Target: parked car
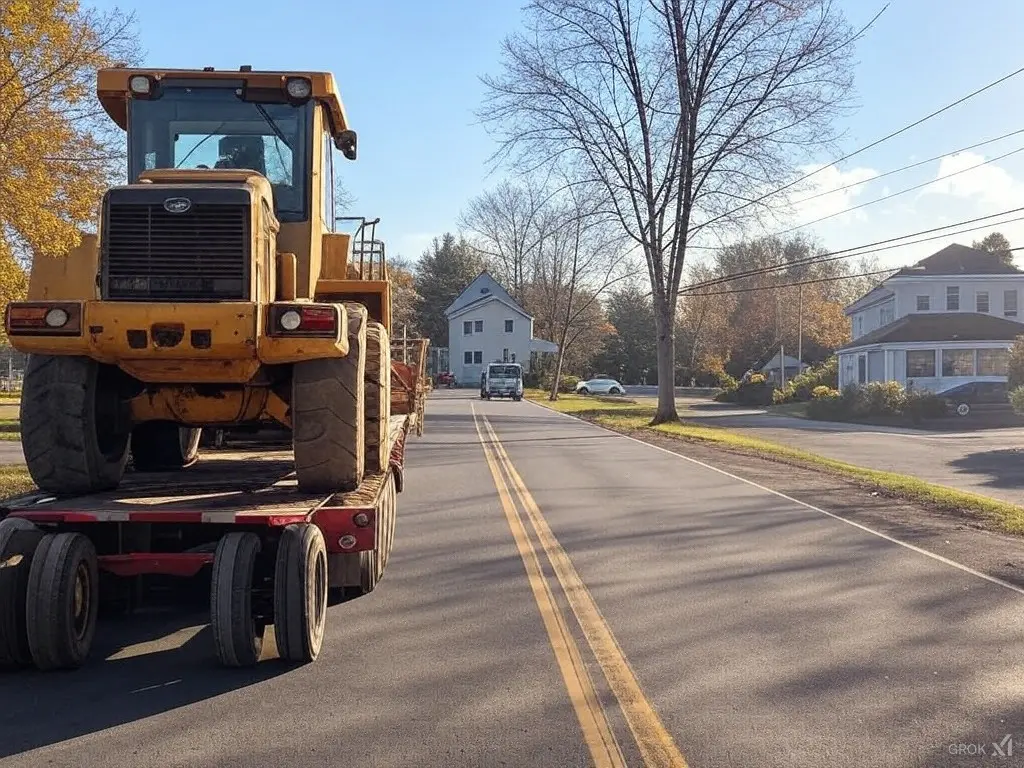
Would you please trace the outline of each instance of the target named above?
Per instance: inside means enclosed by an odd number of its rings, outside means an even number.
[[[962,417],[977,411],[988,411],[1013,410],[1009,400],[1007,383],[999,381],[977,381],[961,385],[937,394],[946,401],[947,408],[950,412]]]
[[[580,381],[576,387],[576,393],[584,395],[591,394],[602,394],[619,395],[624,394],[624,386],[616,380],[609,377],[600,376],[584,381]]]

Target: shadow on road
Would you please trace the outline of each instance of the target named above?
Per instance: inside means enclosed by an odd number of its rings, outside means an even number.
[[[981,481],[983,485],[998,488],[1020,488],[1020,500],[1024,503],[1024,447],[981,451],[967,454],[961,458],[951,461],[950,465],[962,473],[971,475],[979,478],[988,477]]]

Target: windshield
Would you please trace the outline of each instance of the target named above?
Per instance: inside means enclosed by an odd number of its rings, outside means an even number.
[[[142,171],[157,168],[242,168],[255,170],[266,176],[273,186],[275,213],[282,222],[307,220],[307,174],[312,101],[298,107],[286,103],[244,102],[233,87],[163,87],[156,99],[131,99],[130,104],[130,139],[129,154],[130,180],[134,181]]]
[[[518,378],[520,371],[519,366],[491,366],[489,370],[489,376],[496,378]]]

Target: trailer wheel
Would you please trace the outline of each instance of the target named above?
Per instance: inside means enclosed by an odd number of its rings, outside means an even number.
[[[0,521],[0,668],[13,668],[29,666],[32,662],[31,651],[28,644],[26,621],[26,605],[28,578],[34,553],[43,536],[43,532],[31,523],[20,518],[8,517]]]
[[[28,645],[35,665],[42,670],[77,668],[83,664],[91,648],[96,629],[99,591],[96,547],[89,538],[79,533],[63,532],[44,535],[39,542],[29,570],[26,598],[26,625]]]
[[[202,430],[198,428],[180,427],[173,422],[155,421],[137,424],[132,431],[130,448],[132,461],[135,470],[142,472],[174,471],[189,467],[197,461]]]
[[[353,491],[362,481],[365,469],[365,387],[367,310],[363,305],[347,304],[350,352],[346,357],[306,361],[294,364],[293,370],[291,410],[294,460],[298,487],[305,492],[320,493]]]
[[[384,541],[381,550],[381,564],[378,579],[382,578],[393,548],[396,530],[397,516],[397,491],[395,475],[391,472],[387,479],[383,493],[382,514],[383,518],[382,525],[384,532]]]
[[[84,357],[68,356],[30,355],[24,380],[20,414],[23,447],[29,473],[40,490],[57,495],[73,495],[112,490],[119,485],[127,462],[130,424],[127,402],[121,399],[118,386],[118,370]]]
[[[365,381],[366,457],[366,471],[371,472],[378,472],[384,469],[389,461],[388,446],[391,388],[390,344],[387,332],[383,325],[377,322],[369,322],[367,327]]]
[[[231,532],[224,535],[219,541],[214,558],[210,597],[211,623],[216,655],[222,664],[230,667],[255,666],[262,652],[263,627],[256,623],[253,610],[253,584],[256,558],[261,548],[261,542],[256,534],[248,532]]]
[[[274,626],[276,643],[281,659],[305,664],[316,659],[320,651],[324,637],[328,599],[328,567],[326,545],[321,531],[317,526],[309,524],[295,524],[284,528],[278,545],[274,591]]]

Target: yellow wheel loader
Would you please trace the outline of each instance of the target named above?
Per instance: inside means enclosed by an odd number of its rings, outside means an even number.
[[[22,398],[22,439],[29,472],[40,489],[55,495],[88,494],[117,488],[130,460],[137,471],[184,469],[196,460],[201,429],[277,423],[291,430],[298,488],[310,492],[342,492],[357,489],[365,473],[383,470],[389,445],[391,293],[383,244],[375,238],[375,222],[359,219],[353,232],[340,231],[334,213],[335,147],[349,160],[356,159],[356,139],[330,73],[121,68],[98,72],[97,97],[108,116],[127,133],[128,182],[104,193],[96,234],[85,234],[79,247],[62,259],[37,258],[33,264],[27,300],[9,304],[4,321],[13,347],[30,355]]]

